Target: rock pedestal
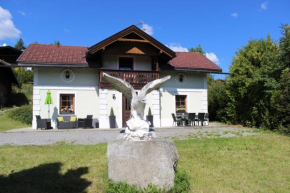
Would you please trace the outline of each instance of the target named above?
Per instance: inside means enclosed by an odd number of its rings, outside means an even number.
[[[155,139],[150,141],[132,141],[118,140],[114,142],[109,143],[107,151],[108,161],[108,175],[110,179],[116,182],[125,182],[129,184],[135,184],[141,187],[147,187],[151,183],[163,189],[168,189],[174,185],[175,166],[177,166],[178,156],[176,148],[173,142],[165,140],[159,139]]]

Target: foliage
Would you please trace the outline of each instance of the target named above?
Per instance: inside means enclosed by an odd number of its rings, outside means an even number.
[[[9,110],[8,116],[13,119],[21,122],[27,124],[31,124],[32,122],[32,105],[24,105],[26,106],[22,106],[16,109],[14,109],[10,111]]]
[[[110,116],[114,116],[114,111],[112,107],[111,106],[110,115]]]
[[[6,106],[12,107],[13,106],[19,106],[26,105],[32,102],[33,89],[33,85],[29,84],[22,84],[22,86],[20,87],[13,86],[12,88],[12,92],[10,93],[8,97],[7,104]]]
[[[11,92],[9,95],[6,106],[10,107],[17,106],[28,105],[29,103],[28,99],[27,98],[24,93],[20,92]]]
[[[229,99],[227,110],[227,115],[229,123],[241,123],[247,126],[255,126],[259,127],[262,126],[270,128],[274,127],[274,122],[272,114],[275,110],[272,104],[275,91],[278,87],[277,80],[279,76],[277,76],[283,68],[278,61],[279,50],[277,44],[273,41],[269,35],[267,39],[255,40],[250,40],[246,46],[239,50],[233,60],[232,67],[231,65],[229,80],[227,86],[227,92]]]
[[[204,53],[203,49],[200,44],[195,48],[193,47],[189,48],[189,52],[198,52],[202,54],[203,55],[205,55],[205,51]]]
[[[208,86],[208,101],[209,117],[211,121],[219,121],[226,122],[226,116],[227,116],[226,112],[226,108],[229,101],[229,99],[226,93],[226,85],[227,81],[218,79],[219,80],[213,80]]]
[[[61,44],[59,40],[55,40],[54,45],[60,46]]]
[[[252,126],[266,128],[273,130],[279,130],[290,134],[290,99],[290,75],[289,71],[290,63],[290,25],[282,25],[282,36],[279,43],[273,42],[269,35],[267,39],[255,40],[250,40],[247,45],[237,52],[235,57],[234,57],[230,72],[229,80],[227,84],[227,94],[229,98],[229,102],[226,109],[227,114],[226,121],[230,123],[241,123],[247,126]]]
[[[207,83],[209,87],[213,81],[214,83],[214,78],[211,74],[207,74]]]
[[[22,68],[15,68],[14,71],[17,77],[19,82],[20,82],[20,84],[26,83],[30,83],[33,82],[33,70],[25,70]]]
[[[275,98],[275,107],[277,111],[276,115],[279,122],[279,125],[278,130],[279,130],[285,133],[290,134],[290,69],[288,68],[283,71],[280,82],[280,87],[279,91],[277,91]]]
[[[184,193],[189,192],[190,188],[190,176],[185,171],[179,172],[181,171],[177,171],[175,174],[174,185],[171,189],[167,191],[163,190],[152,184],[148,185],[148,187],[142,188],[137,187],[139,186],[134,185],[130,185],[124,182],[114,182],[109,180],[108,185],[106,191],[108,193],[161,193],[165,192],[174,193]]]
[[[5,107],[7,108],[0,109],[4,111],[0,111],[0,123],[1,123],[0,127],[0,131],[4,131],[14,129],[20,128],[31,127],[31,123],[27,124],[25,124],[19,121],[17,121],[9,117],[8,116],[9,111],[13,109],[9,108]]]
[[[20,38],[17,42],[14,47],[17,49],[22,50],[26,49],[25,44],[24,46],[24,42],[22,38]]]
[[[148,115],[148,116],[152,116],[151,108],[149,106]]]

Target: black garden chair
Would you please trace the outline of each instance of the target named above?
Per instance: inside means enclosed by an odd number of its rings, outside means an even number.
[[[199,122],[201,122],[201,126],[203,126],[204,121],[206,121],[205,117],[205,113],[198,113],[198,121],[197,119],[198,123],[199,126]]]
[[[192,122],[195,127],[195,122],[199,120],[196,118],[196,113],[188,113],[188,121],[190,122],[190,126],[192,126]]]
[[[172,126],[177,125],[175,126],[180,126],[181,124],[181,120],[182,122],[181,118],[176,118],[175,114],[173,113],[172,112],[173,124]]]
[[[92,120],[93,115],[87,115],[87,118],[84,119],[84,128],[93,128],[92,124],[93,120],[93,118]]]
[[[38,128],[42,129],[42,128],[46,129],[50,129],[52,128],[51,125],[51,120],[49,119],[41,119],[41,116],[37,115],[36,116],[37,126],[37,130]]]

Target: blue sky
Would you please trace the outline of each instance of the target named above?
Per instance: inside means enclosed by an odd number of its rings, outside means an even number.
[[[290,0],[231,0],[219,1],[215,0],[199,1],[169,0],[165,1],[155,0],[139,1],[135,0],[121,1],[102,1],[84,0],[80,1],[72,0],[51,0],[47,1],[27,0],[0,0],[0,45],[4,44],[14,46],[17,41],[21,36],[27,46],[36,41],[43,44],[49,44],[54,42],[54,40],[58,40],[64,45],[90,46],[127,27],[133,24],[138,24],[143,20],[146,25],[142,27],[155,38],[164,44],[177,51],[186,51],[187,48],[194,47],[201,45],[209,58],[220,66],[224,72],[228,72],[234,55],[237,50],[243,46],[245,46],[250,38],[255,39],[266,38],[269,33],[274,40],[278,41],[281,35],[280,25],[290,23]]]

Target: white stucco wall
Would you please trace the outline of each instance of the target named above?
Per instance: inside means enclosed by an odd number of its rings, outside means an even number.
[[[113,107],[116,117],[117,127],[122,128],[122,93],[111,89],[98,89],[99,73],[97,69],[72,69],[76,77],[70,82],[64,82],[61,78],[61,72],[65,69],[57,68],[35,68],[34,71],[33,110],[33,128],[36,128],[35,115],[40,115],[44,118],[48,117],[47,111],[49,106],[44,104],[46,93],[50,89],[54,104],[50,106],[51,111],[51,115],[53,122],[52,126],[55,126],[55,120],[59,111],[59,98],[60,94],[75,94],[75,110],[78,118],[84,118],[88,115],[93,115],[93,118],[99,118],[100,128],[109,128],[109,116],[111,107]],[[186,81],[182,84],[178,83],[175,77],[180,72],[166,71],[160,72],[160,78],[171,74],[171,79],[164,84],[159,90],[156,90],[146,96],[148,104],[145,109],[145,117],[148,113],[148,109],[150,106],[154,117],[154,127],[172,126],[172,120],[171,113],[175,113],[175,95],[187,95],[187,111],[195,113],[202,112],[208,112],[207,105],[207,83],[206,74],[201,73],[183,72],[186,77]],[[139,69],[146,70],[150,57],[135,57],[135,61],[139,61],[138,64]],[[117,97],[114,101],[113,94]],[[151,68],[151,62],[148,66]]]
[[[39,115],[43,118],[48,118],[48,105],[45,105],[44,103],[46,96],[47,91],[50,90],[53,101],[53,103],[50,107],[50,117],[52,120],[52,127],[55,128],[56,122],[56,118],[59,114],[60,94],[75,94],[75,115],[79,118],[84,118],[88,115],[93,115],[93,125],[95,125],[96,120],[99,116],[99,100],[98,77],[99,72],[95,69],[72,69],[74,73],[75,77],[71,82],[66,82],[61,79],[61,72],[65,69],[57,68],[34,68],[34,77],[33,100],[33,120],[32,127],[36,129],[36,121],[35,115]]]
[[[71,82],[66,82],[62,80],[61,76],[61,72],[67,68],[38,68],[38,85],[62,86],[96,86],[98,85],[99,77],[99,73],[97,69],[91,68],[84,68],[86,69],[81,68],[77,68],[71,69],[74,73],[75,77]]]
[[[151,58],[147,56],[129,56],[131,57],[133,58],[134,67],[134,70],[139,70],[150,71],[151,69]],[[111,55],[107,54],[109,55],[104,55],[103,62],[103,68],[106,69],[119,69],[119,57],[128,57],[128,56],[122,55]]]
[[[171,79],[162,86],[160,90],[161,112],[161,126],[172,126],[173,120],[171,114],[176,112],[175,101],[175,95],[187,95],[187,112],[196,113],[203,112],[208,113],[207,88],[207,83],[206,74],[200,73],[186,72],[182,72],[186,76],[186,80],[183,84],[176,82],[176,75],[181,72],[173,72],[168,71],[166,72],[161,72],[160,77],[163,77],[167,75],[171,75]]]

